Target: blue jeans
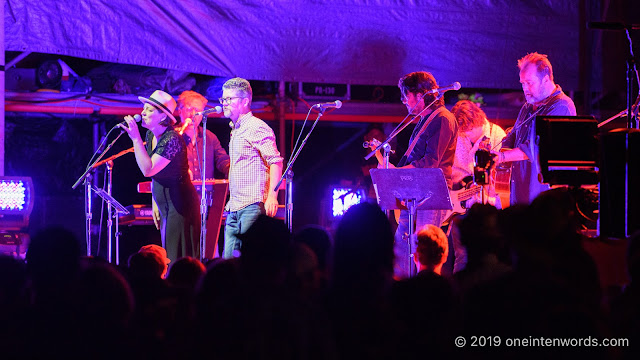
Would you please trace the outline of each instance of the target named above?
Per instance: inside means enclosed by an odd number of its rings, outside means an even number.
[[[414,232],[409,238],[409,212],[402,210],[400,216],[398,226],[394,238],[394,251],[395,255],[394,268],[394,277],[399,279],[408,278],[410,274],[410,269],[412,275],[416,275],[416,268],[414,263],[412,254],[414,254],[417,246],[417,239]],[[448,213],[448,210],[418,210],[416,217],[416,232],[420,230],[425,224],[432,224],[440,228]]]
[[[265,214],[264,205],[263,203],[254,203],[244,208],[234,212],[230,212],[227,216],[225,226],[225,234],[224,247],[222,257],[226,259],[240,256],[242,242],[236,235],[247,233],[246,232],[261,214]]]

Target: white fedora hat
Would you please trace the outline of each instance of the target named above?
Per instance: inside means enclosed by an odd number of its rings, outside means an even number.
[[[157,108],[165,113],[172,121],[172,125],[176,123],[177,121],[173,114],[175,110],[176,106],[176,102],[174,98],[169,94],[165,92],[160,90],[156,90],[149,98],[145,98],[140,96],[137,98],[143,103],[147,103]]]

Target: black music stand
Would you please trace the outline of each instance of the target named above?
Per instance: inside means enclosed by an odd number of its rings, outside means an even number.
[[[94,192],[106,202],[107,202],[108,206],[114,209],[115,213],[109,211],[110,217],[108,220],[108,225],[110,230],[114,218],[116,226],[115,233],[115,238],[116,242],[115,247],[116,261],[116,265],[119,265],[119,240],[120,236],[119,227],[119,214],[127,215],[131,212],[126,208],[114,198],[107,192],[92,185],[90,185]],[[108,257],[110,263],[111,261],[111,257],[113,252],[112,247],[112,240],[110,235],[108,245]]]
[[[416,229],[415,221],[418,210],[452,210],[453,206],[451,202],[449,190],[443,173],[440,168],[425,168],[399,169],[371,169],[370,172],[378,203],[383,210],[401,209],[409,211],[409,225],[410,235],[408,239],[408,250],[409,272],[411,276],[412,245],[412,241],[415,236]]]

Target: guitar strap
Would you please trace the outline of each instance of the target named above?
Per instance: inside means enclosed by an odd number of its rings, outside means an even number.
[[[439,107],[439,108],[432,112],[418,132],[409,146],[403,157],[408,158],[409,155],[412,151],[416,145],[418,140],[423,132],[425,131],[427,127],[436,115],[440,113],[444,108],[445,107]]]

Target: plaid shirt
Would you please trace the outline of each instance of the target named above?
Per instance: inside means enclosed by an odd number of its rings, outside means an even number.
[[[225,210],[232,211],[238,211],[249,205],[266,200],[268,192],[279,179],[269,179],[269,166],[284,161],[277,149],[274,132],[264,121],[254,116],[250,112],[241,116],[235,124],[231,123],[232,128],[229,146],[229,153],[231,161],[229,173],[229,188],[230,198]]]

